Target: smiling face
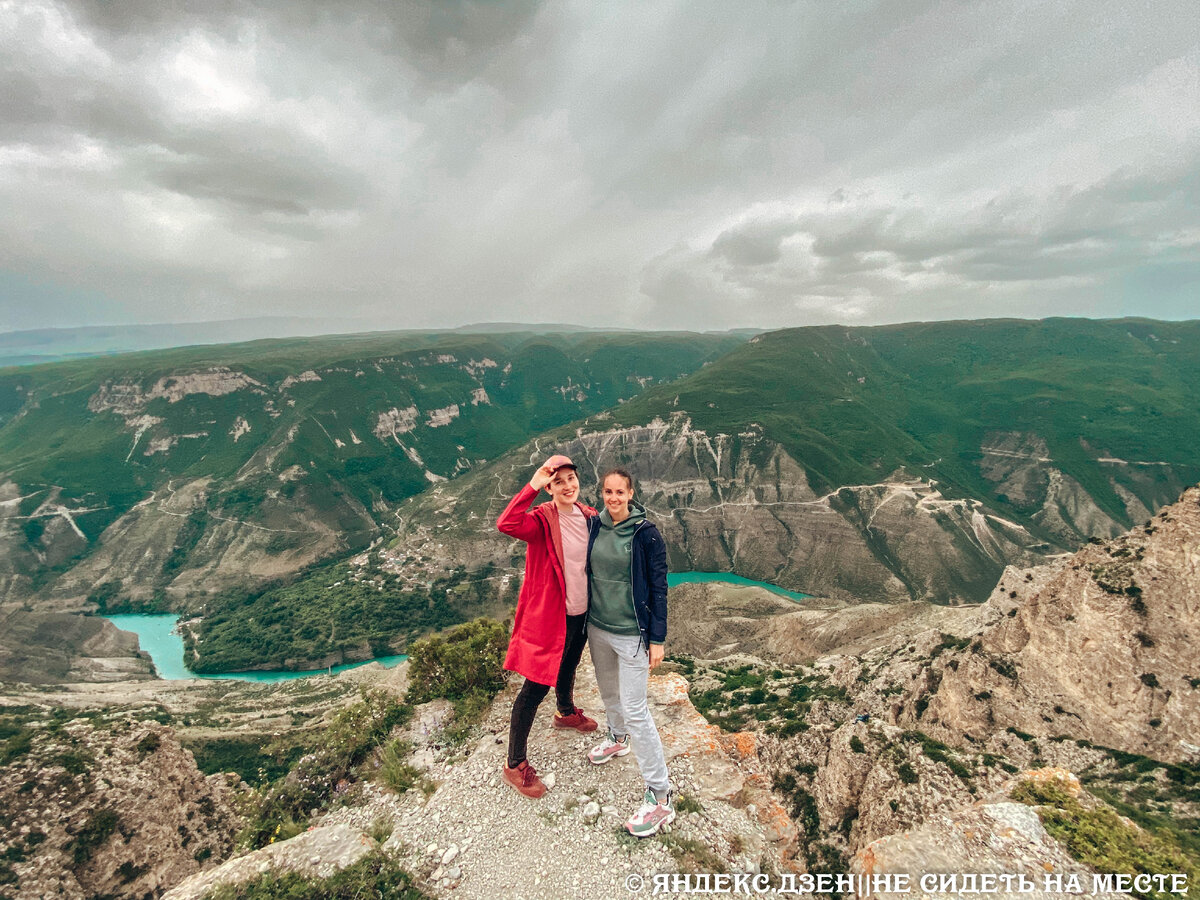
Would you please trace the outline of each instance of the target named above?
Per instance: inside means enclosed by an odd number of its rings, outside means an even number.
[[[579,493],[579,483],[576,472],[573,468],[562,467],[556,471],[546,489],[554,501],[560,508],[569,509],[575,502]]]
[[[621,474],[610,474],[605,478],[602,490],[604,504],[614,522],[622,521],[629,516],[629,503],[633,496],[633,491],[627,480]]]

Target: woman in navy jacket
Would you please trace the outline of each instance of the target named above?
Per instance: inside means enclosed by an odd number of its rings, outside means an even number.
[[[649,710],[647,692],[649,672],[663,660],[667,620],[667,568],[665,544],[657,528],[645,518],[645,509],[633,500],[634,481],[627,471],[613,468],[602,479],[603,512],[589,520],[588,583],[589,604],[588,619],[589,644],[598,686],[605,706],[609,737],[589,752],[589,761],[598,765],[629,753],[632,743],[646,787],[642,804],[625,825],[637,837],[651,836],[675,817],[667,767],[661,741]]]

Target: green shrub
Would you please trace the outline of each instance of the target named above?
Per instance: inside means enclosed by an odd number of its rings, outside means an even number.
[[[993,657],[988,662],[989,666],[1000,675],[1010,680],[1016,681],[1018,678],[1018,673],[1015,667],[1009,660]]]
[[[108,808],[101,808],[93,811],[82,828],[64,848],[72,850],[75,864],[79,865],[87,861],[94,850],[105,843],[117,828],[120,820],[116,811]]]
[[[953,755],[953,751],[946,745],[933,739],[919,731],[906,731],[902,736],[902,740],[919,743],[923,754],[930,759],[947,766],[956,775],[965,781],[973,778],[973,772]]]
[[[473,621],[427,637],[413,643],[409,651],[410,702],[421,703],[439,697],[454,699],[479,690],[498,690],[502,685],[503,656],[507,645],[507,630],[502,623],[480,617]]]
[[[1200,873],[1200,861],[1184,852],[1178,845],[1129,824],[1115,811],[1107,806],[1085,807],[1062,782],[1041,782],[1023,781],[1012,792],[1013,799],[1035,806],[1048,833],[1061,843],[1075,859],[1103,873],[1131,874],[1165,872],[1186,873],[1192,882]],[[1134,891],[1132,895],[1149,900],[1165,900],[1173,895],[1151,891],[1145,892]]]
[[[414,705],[438,698],[452,700],[455,710],[455,723],[446,735],[453,740],[464,739],[471,725],[479,721],[497,692],[505,686],[503,664],[508,642],[508,629],[505,624],[485,618],[478,619],[417,641],[409,649],[409,688],[407,700]]]
[[[414,886],[412,875],[401,869],[398,863],[381,852],[375,852],[328,878],[307,878],[296,873],[276,874],[269,871],[256,880],[235,885],[223,885],[207,895],[206,900],[360,900],[367,897],[376,900],[427,900],[427,896]]]
[[[157,751],[161,745],[161,740],[159,735],[153,732],[148,732],[138,743],[136,748],[140,757],[144,757]]]
[[[865,753],[865,746],[861,740],[856,734],[850,737],[849,745],[851,750],[856,753]]]
[[[22,730],[6,740],[0,748],[0,766],[5,766],[27,754],[32,747],[32,741],[34,733],[32,730]]]
[[[411,707],[397,701],[393,695],[383,691],[364,691],[360,701],[339,711],[325,730],[318,745],[300,759],[288,775],[267,787],[259,796],[244,835],[245,841],[254,849],[284,838],[284,826],[301,828],[312,810],[324,807],[340,783],[355,780],[355,770],[395,727],[408,721],[412,713]]]
[[[914,784],[919,781],[919,777],[913,767],[908,761],[903,761],[897,767],[897,774],[903,784]]]

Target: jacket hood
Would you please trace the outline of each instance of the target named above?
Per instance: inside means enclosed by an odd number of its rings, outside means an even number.
[[[620,523],[615,525],[607,508],[603,509],[600,513],[600,524],[606,528],[614,529],[619,533],[626,533],[634,531],[640,523],[645,521],[646,513],[645,508],[635,501],[630,501],[629,506],[630,515]]]

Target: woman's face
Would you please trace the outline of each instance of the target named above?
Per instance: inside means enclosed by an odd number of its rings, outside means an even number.
[[[628,505],[632,497],[632,492],[627,481],[622,475],[612,474],[606,478],[602,489],[603,501],[611,516],[615,519],[623,518],[628,515]]]
[[[555,502],[563,506],[568,506],[574,503],[579,493],[579,483],[575,469],[563,467],[556,471],[546,489]]]

